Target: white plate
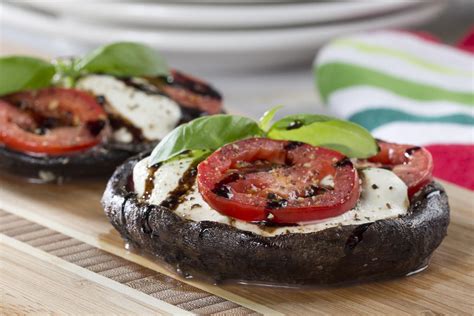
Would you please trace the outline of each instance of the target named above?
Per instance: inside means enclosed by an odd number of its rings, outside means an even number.
[[[124,0],[124,2],[131,2],[154,3],[171,3],[194,4],[212,4],[219,5],[250,4],[265,4],[284,3],[307,2],[316,2],[321,1],[323,2],[328,0],[143,0],[139,1],[129,0]]]
[[[191,71],[220,72],[232,72],[259,71],[265,68],[277,68],[292,65],[305,65],[309,67],[318,47],[331,38],[344,34],[361,31],[403,27],[422,23],[442,12],[445,4],[441,2],[428,2],[409,10],[366,20],[326,25],[258,30],[213,32],[209,31],[147,31],[137,29],[100,26],[55,18],[4,4],[1,24],[41,35],[55,36],[62,43],[66,40],[77,45],[73,54],[93,48],[100,44],[123,40],[145,42],[158,49],[169,61],[171,65]]]
[[[391,11],[405,9],[418,5],[420,1],[365,1],[330,3],[322,2],[273,4],[259,5],[215,5],[154,3],[140,3],[91,1],[86,4],[82,1],[66,0],[59,1],[45,0],[38,0],[34,1],[22,1],[33,7],[66,16],[80,18],[86,20],[106,23],[157,26],[163,26],[175,28],[245,28],[277,26],[311,24],[344,19],[351,19],[375,15]]]

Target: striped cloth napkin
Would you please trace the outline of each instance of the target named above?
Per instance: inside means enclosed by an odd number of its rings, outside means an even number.
[[[353,121],[366,127],[375,137],[393,142],[413,144],[426,146],[432,152],[435,163],[435,176],[468,188],[474,191],[474,57],[472,53],[474,38],[471,34],[461,42],[462,48],[444,45],[427,36],[399,31],[377,31],[337,39],[331,42],[322,49],[316,58],[314,68],[317,88],[323,101],[328,105],[331,112],[336,116]]]

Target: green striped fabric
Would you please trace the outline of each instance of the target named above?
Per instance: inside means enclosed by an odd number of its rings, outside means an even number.
[[[370,130],[374,130],[379,127],[394,121],[413,122],[418,122],[449,123],[465,125],[467,126],[474,125],[474,117],[464,114],[455,114],[436,116],[427,116],[415,115],[405,112],[392,109],[388,109],[381,106],[381,108],[364,110],[351,115],[348,119],[356,123],[363,125]]]
[[[437,100],[443,100],[461,103],[472,106],[474,103],[474,94],[467,92],[463,93],[450,90],[435,86],[393,76],[377,70],[346,63],[333,62],[319,66],[316,71],[316,79],[320,93],[326,102],[330,94],[340,89],[357,85],[368,85],[389,90],[399,95],[418,100],[430,101]]]
[[[468,53],[440,44],[427,41],[411,34],[393,31],[381,31],[351,36],[333,41],[321,50],[314,63],[314,72],[316,87],[322,98],[334,115],[351,120],[366,127],[377,137],[398,142],[425,144],[436,143],[454,143],[473,144],[474,138],[474,57]]]

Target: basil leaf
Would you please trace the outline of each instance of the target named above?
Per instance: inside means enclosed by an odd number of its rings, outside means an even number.
[[[261,118],[259,120],[259,125],[260,129],[266,132],[269,130],[270,126],[270,124],[277,111],[281,109],[283,106],[279,105],[281,106],[276,106],[265,112]]]
[[[263,133],[256,122],[249,118],[232,115],[222,115],[217,115],[202,117],[182,125],[176,128],[167,135],[155,148],[150,156],[149,165],[153,165],[170,159],[180,154],[189,150],[204,150],[213,151],[221,147],[226,144],[242,139],[257,136],[263,136]]]
[[[328,116],[305,114],[287,116],[275,123],[270,129],[268,133],[268,137],[275,139],[299,141],[313,145],[329,148],[340,152],[349,157],[358,158],[366,158],[375,155],[378,151],[378,147],[376,141],[366,129],[359,125],[354,123],[333,118]]]
[[[9,56],[0,58],[0,95],[4,95],[28,89],[37,89],[49,86],[55,73],[55,69],[53,65],[46,61],[35,58],[23,56]]]
[[[76,63],[75,68],[76,72],[86,71],[92,73],[104,73],[116,76],[165,76],[169,74],[169,70],[165,59],[157,52],[153,49],[145,45],[131,42],[119,42],[100,47],[83,57]]]
[[[56,74],[53,80],[53,84],[66,88],[73,88],[77,79],[80,75],[75,69],[74,67],[76,60],[74,57],[62,57],[51,60],[53,65],[54,65]]]

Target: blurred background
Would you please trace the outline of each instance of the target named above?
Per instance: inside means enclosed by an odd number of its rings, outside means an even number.
[[[292,112],[325,112],[316,96],[311,67],[317,49],[332,38],[349,33],[390,28],[429,31],[447,43],[457,41],[474,22],[474,0],[441,1],[311,1],[289,0],[194,0],[80,1],[66,0],[6,1],[2,0],[0,10],[0,37],[1,53],[22,53],[51,57],[81,54],[103,43],[123,40],[143,42],[152,45],[166,57],[172,67],[180,69],[208,80],[223,93],[226,107],[231,112],[259,116],[266,108],[279,104],[287,106],[281,114]]]

